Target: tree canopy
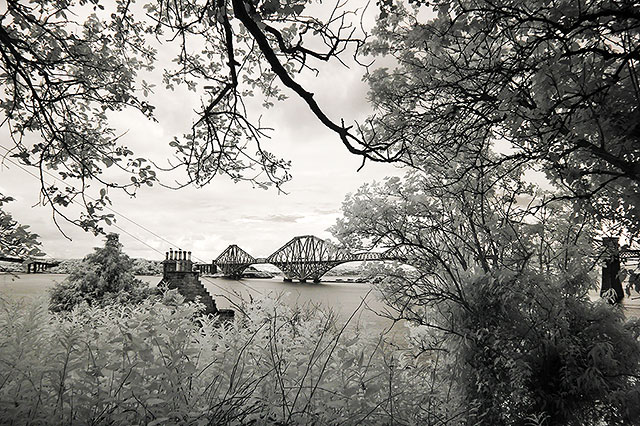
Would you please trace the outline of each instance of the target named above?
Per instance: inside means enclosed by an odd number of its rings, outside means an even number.
[[[324,19],[307,12],[309,1],[267,1],[154,0],[138,3],[126,0],[105,3],[95,0],[25,2],[12,0],[0,15],[0,79],[3,88],[2,125],[8,129],[13,145],[3,147],[24,165],[34,167],[39,174],[44,202],[50,203],[57,214],[87,229],[98,231],[102,220],[109,222],[113,217],[103,210],[109,202],[108,188],[118,188],[133,194],[139,187],[157,183],[159,169],[180,169],[187,173],[181,184],[205,185],[216,175],[225,174],[236,180],[249,180],[265,187],[271,185],[278,187],[289,179],[289,163],[272,155],[264,146],[266,126],[260,122],[260,111],[250,111],[246,101],[254,95],[259,96],[265,109],[286,96],[283,87],[300,97],[323,124],[336,133],[351,152],[384,161],[375,148],[361,145],[359,130],[331,117],[293,77],[301,71],[314,72],[314,61],[326,62],[357,51],[364,38],[357,24],[358,12],[339,2],[319,9]],[[145,153],[135,153],[119,141],[120,135],[109,125],[110,114],[115,111],[136,110],[149,119],[154,120],[154,107],[146,97],[153,88],[141,75],[152,71],[167,89],[186,88],[200,94],[202,105],[192,105],[194,117],[184,134],[166,141],[176,152],[167,164],[150,164]],[[84,204],[86,212],[81,218],[67,217],[62,208],[75,201]],[[117,167],[128,177],[122,181],[107,176],[106,168]],[[159,59],[158,49],[176,54],[171,63]],[[62,181],[48,182],[48,169]],[[85,197],[89,185],[98,186],[91,197]]]
[[[491,1],[444,0],[431,2],[418,1],[414,7],[386,1],[385,18],[380,20],[366,49],[367,53],[394,57],[396,64],[375,70],[367,76],[371,89],[371,100],[378,113],[374,121],[375,137],[385,140],[404,153],[403,160],[426,171],[435,164],[457,162],[448,173],[455,177],[479,166],[487,166],[486,147],[502,154],[491,160],[497,164],[507,161],[543,171],[550,180],[563,191],[559,196],[572,197],[606,218],[630,229],[632,234],[637,230],[639,213],[640,97],[636,67],[640,56],[640,17],[636,2],[627,0],[601,1]],[[433,19],[425,18],[426,8],[432,8],[436,15]]]
[[[33,256],[42,256],[43,254],[40,249],[40,243],[38,240],[38,235],[29,231],[29,226],[21,224],[15,220],[11,214],[2,209],[3,205],[13,200],[13,198],[4,195],[0,193],[0,256],[23,258]]]
[[[91,306],[99,306],[113,302],[121,302],[134,303],[143,300],[152,293],[147,284],[136,278],[133,272],[134,261],[122,251],[122,245],[117,234],[107,234],[104,247],[94,249],[94,253],[87,255],[70,273],[64,281],[55,285],[51,290],[50,307],[51,311],[69,311],[81,303],[86,303]]]
[[[638,228],[638,103],[640,98],[636,68],[639,52],[637,5],[631,0],[593,1],[477,1],[455,0],[403,2],[381,1],[376,27],[370,32],[362,18],[364,5],[350,1],[315,5],[308,1],[184,0],[115,1],[108,4],[95,0],[11,2],[0,16],[0,77],[4,90],[3,123],[13,138],[10,153],[39,171],[44,201],[51,204],[59,215],[73,199],[86,205],[86,215],[67,219],[95,232],[110,215],[104,211],[110,187],[132,192],[158,181],[158,169],[177,168],[186,172],[185,184],[205,185],[218,174],[278,187],[289,179],[289,163],[270,154],[260,113],[248,107],[249,97],[256,96],[265,108],[293,93],[300,98],[323,125],[333,131],[350,152],[375,161],[394,161],[422,168],[455,160],[458,164],[453,177],[486,162],[487,145],[503,154],[492,160],[497,164],[508,160],[541,171],[563,191],[560,197],[572,197],[632,231]],[[187,88],[200,94],[201,101],[186,132],[168,142],[176,153],[167,165],[150,164],[145,155],[123,145],[109,123],[110,112],[131,108],[154,120],[154,107],[146,96],[154,88],[142,78],[146,72],[161,75],[165,89]],[[341,60],[355,54],[356,63],[370,65],[370,55],[384,56],[388,68],[372,64],[367,71],[373,115],[363,124],[330,116],[327,105],[319,105],[311,91],[296,81],[297,73],[316,72],[315,64]],[[116,166],[129,176],[122,182],[105,176],[105,169]],[[176,54],[171,65],[159,60],[159,49]],[[93,198],[82,197],[90,183],[102,187]],[[53,170],[63,183],[47,183],[45,170]]]
[[[391,317],[416,324],[412,338],[418,350],[434,356],[433,372],[459,400],[446,402],[465,424],[627,424],[637,418],[638,334],[637,322],[626,323],[620,311],[589,300],[588,291],[597,285],[596,271],[604,252],[597,240],[603,229],[624,233],[633,242],[638,228],[638,117],[639,95],[635,66],[638,59],[638,15],[632,2],[515,2],[507,1],[418,1],[415,5],[382,2],[383,13],[364,52],[396,59],[389,66],[372,70],[366,77],[371,87],[370,98],[377,115],[373,117],[370,137],[384,138],[411,168],[407,176],[366,185],[347,197],[343,205],[344,215],[331,230],[343,243],[353,249],[384,249],[415,269],[393,266],[374,268]],[[527,172],[543,171],[556,188],[546,192],[528,182]],[[424,15],[430,7],[437,15]]]

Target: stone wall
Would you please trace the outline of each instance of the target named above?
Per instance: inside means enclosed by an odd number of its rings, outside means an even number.
[[[169,289],[177,289],[180,294],[184,296],[186,301],[195,301],[196,297],[200,296],[200,302],[206,306],[205,314],[219,314],[214,300],[201,282],[198,277],[198,272],[176,271],[165,271],[163,278]]]
[[[235,311],[226,309],[218,310],[214,300],[199,279],[199,272],[194,269],[194,265],[191,259],[191,252],[181,250],[175,251],[171,249],[166,254],[166,258],[163,262],[163,281],[169,289],[177,289],[180,294],[184,296],[185,300],[189,302],[194,301],[199,297],[199,301],[205,305],[205,314],[211,314],[216,315],[221,319],[232,319]]]

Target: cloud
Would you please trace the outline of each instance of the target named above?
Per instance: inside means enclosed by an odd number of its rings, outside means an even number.
[[[254,256],[267,256],[295,236],[310,234],[325,238],[330,235],[325,230],[334,223],[346,194],[354,191],[364,183],[401,172],[388,164],[369,163],[357,173],[363,159],[348,153],[336,134],[322,125],[303,102],[285,87],[284,92],[291,98],[266,111],[258,98],[248,102],[253,117],[263,116],[264,125],[274,128],[263,147],[278,156],[291,160],[293,180],[283,187],[287,194],[271,190],[254,189],[247,183],[235,183],[222,175],[204,188],[187,187],[176,191],[159,186],[141,188],[135,199],[113,189],[109,192],[117,218],[116,226],[108,227],[106,232],[119,232],[126,252],[133,257],[162,258],[169,247],[190,250],[200,259],[213,259],[230,244],[238,244]],[[188,130],[194,118],[193,110],[199,107],[199,94],[183,90],[165,91],[160,83],[150,100],[156,105],[157,123],[144,119],[139,113],[128,111],[111,114],[112,126],[123,135],[121,142],[133,150],[137,156],[165,161],[174,154],[168,144],[172,137]],[[13,167],[0,167],[0,180],[3,192],[17,199],[6,206],[19,221],[32,225],[31,229],[42,236],[44,250],[53,257],[82,257],[103,243],[103,237],[88,234],[62,221],[61,226],[73,241],[66,239],[53,223],[50,207],[38,205],[39,185],[36,179]],[[312,92],[323,109],[338,123],[342,117],[349,123],[366,115],[370,108],[366,101],[366,85],[360,81],[362,70],[356,67],[348,70],[339,64],[319,64],[321,73],[317,79],[312,73],[295,77]],[[185,176],[162,176],[168,184]]]
[[[294,223],[301,219],[305,217],[304,215],[290,214],[269,214],[271,215],[259,216],[247,216],[237,219],[240,221],[263,222],[275,222],[290,223]]]

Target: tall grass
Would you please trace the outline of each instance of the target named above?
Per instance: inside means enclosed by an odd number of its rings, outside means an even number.
[[[0,423],[5,424],[150,424],[359,424],[445,424],[445,413],[438,413],[438,393],[428,369],[429,360],[416,360],[402,351],[386,346],[379,336],[365,336],[338,326],[331,312],[309,307],[288,307],[273,296],[244,306],[233,323],[222,324],[213,319],[198,316],[198,304],[184,304],[179,294],[168,292],[162,301],[147,301],[134,307],[115,305],[98,309],[85,306],[63,316],[52,314],[45,308],[47,304],[0,299]]]

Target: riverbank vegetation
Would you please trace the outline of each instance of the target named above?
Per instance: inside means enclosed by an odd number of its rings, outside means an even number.
[[[638,157],[638,92],[635,70],[626,66],[633,49],[620,38],[630,36],[637,49],[637,17],[624,15],[629,3],[559,2],[549,9],[542,2],[435,2],[436,17],[430,21],[420,18],[423,8],[389,3],[386,18],[378,22],[375,41],[366,47],[371,54],[397,58],[395,65],[366,75],[371,87],[370,97],[379,114],[373,121],[372,132],[400,148],[410,166],[406,176],[366,185],[345,199],[343,213],[332,232],[352,250],[390,250],[417,272],[386,266],[370,272],[380,278],[389,316],[423,326],[422,350],[442,356],[446,368],[433,371],[435,376],[453,374],[452,389],[465,408],[462,424],[515,425],[531,423],[557,425],[637,424],[640,393],[640,330],[636,321],[625,322],[620,308],[591,303],[585,295],[598,285],[599,268],[612,254],[606,251],[600,238],[613,235],[632,245],[637,238],[639,197],[637,165]]]
[[[134,275],[154,276],[158,276],[162,274],[162,263],[159,261],[140,258],[132,258],[133,262],[131,270]],[[46,272],[58,274],[69,274],[80,266],[82,259],[61,259],[59,265],[51,268]]]
[[[588,211],[574,209],[569,202],[538,203],[545,198],[533,185],[523,185],[519,175],[497,168],[487,173],[467,173],[455,182],[439,185],[430,176],[418,171],[378,184],[366,185],[345,200],[343,216],[332,231],[346,246],[359,250],[385,247],[415,269],[415,273],[399,265],[372,268],[370,275],[379,278],[381,290],[389,308],[387,314],[393,319],[404,319],[420,326],[422,334],[419,346],[425,353],[444,354],[439,362],[447,367],[433,370],[433,374],[452,379],[449,385],[467,409],[463,418],[472,424],[524,424],[533,417],[545,425],[634,424],[640,414],[636,409],[640,396],[639,378],[640,368],[640,325],[636,320],[625,323],[621,309],[590,301],[586,293],[597,284],[596,268],[601,247],[592,241],[597,222]]]
[[[290,307],[273,297],[243,305],[234,323],[218,324],[214,318],[198,317],[196,304],[185,304],[180,294],[169,291],[158,301],[147,300],[135,306],[113,304],[99,308],[86,306],[63,316],[52,314],[44,304],[0,300],[0,362],[2,366],[0,388],[0,419],[11,420],[16,424],[248,424],[390,424],[434,424],[429,418],[443,424],[457,415],[438,399],[446,397],[445,387],[433,382],[428,366],[432,361],[389,347],[377,336],[344,330],[331,313],[315,307]]]

